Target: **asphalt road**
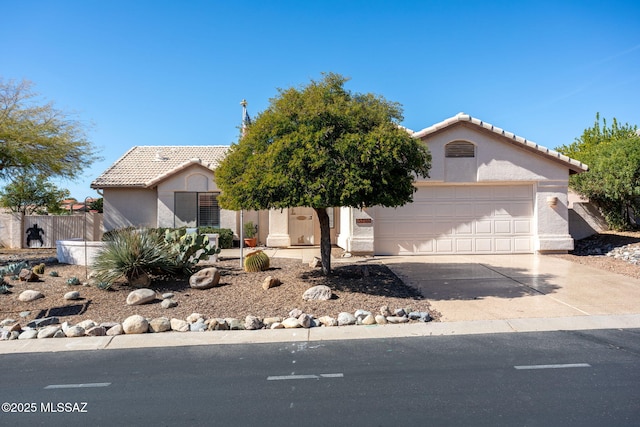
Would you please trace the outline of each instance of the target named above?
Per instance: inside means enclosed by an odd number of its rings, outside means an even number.
[[[640,424],[640,329],[454,336],[322,342],[207,346],[1,355],[0,400],[3,404],[0,425],[167,426],[207,425],[212,426],[385,426],[389,425],[558,426],[611,426]]]

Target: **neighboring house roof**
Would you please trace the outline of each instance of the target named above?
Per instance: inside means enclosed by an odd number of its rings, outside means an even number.
[[[229,146],[135,146],[128,151],[102,174],[91,183],[91,188],[97,189],[111,187],[132,187],[147,188],[180,171],[193,165],[198,165],[213,170],[217,167],[228,151]]]
[[[533,142],[497,127],[489,123],[480,120],[464,113],[460,113],[455,116],[413,133],[414,138],[420,138],[440,132],[449,127],[460,124],[490,132],[501,136],[504,140],[559,162],[563,163],[569,168],[572,173],[580,173],[588,170],[588,166],[576,160]]]

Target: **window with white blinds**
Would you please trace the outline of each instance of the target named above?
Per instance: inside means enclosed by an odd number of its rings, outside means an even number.
[[[183,227],[198,227],[203,226],[220,227],[220,211],[217,199],[218,193],[175,192],[174,225],[176,228]]]

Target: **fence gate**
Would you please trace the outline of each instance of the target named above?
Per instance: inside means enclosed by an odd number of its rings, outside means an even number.
[[[87,233],[91,233],[91,229],[86,220],[85,216],[75,216],[77,215],[65,216],[46,215],[42,216],[24,216],[24,227],[25,233],[23,237],[23,247],[28,248],[56,248],[56,240],[83,239],[85,236],[85,228]]]

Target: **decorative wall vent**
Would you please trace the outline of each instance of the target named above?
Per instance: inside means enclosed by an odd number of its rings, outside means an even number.
[[[475,157],[475,145],[469,142],[463,141],[454,141],[449,143],[445,147],[445,157],[450,158],[471,158]]]

